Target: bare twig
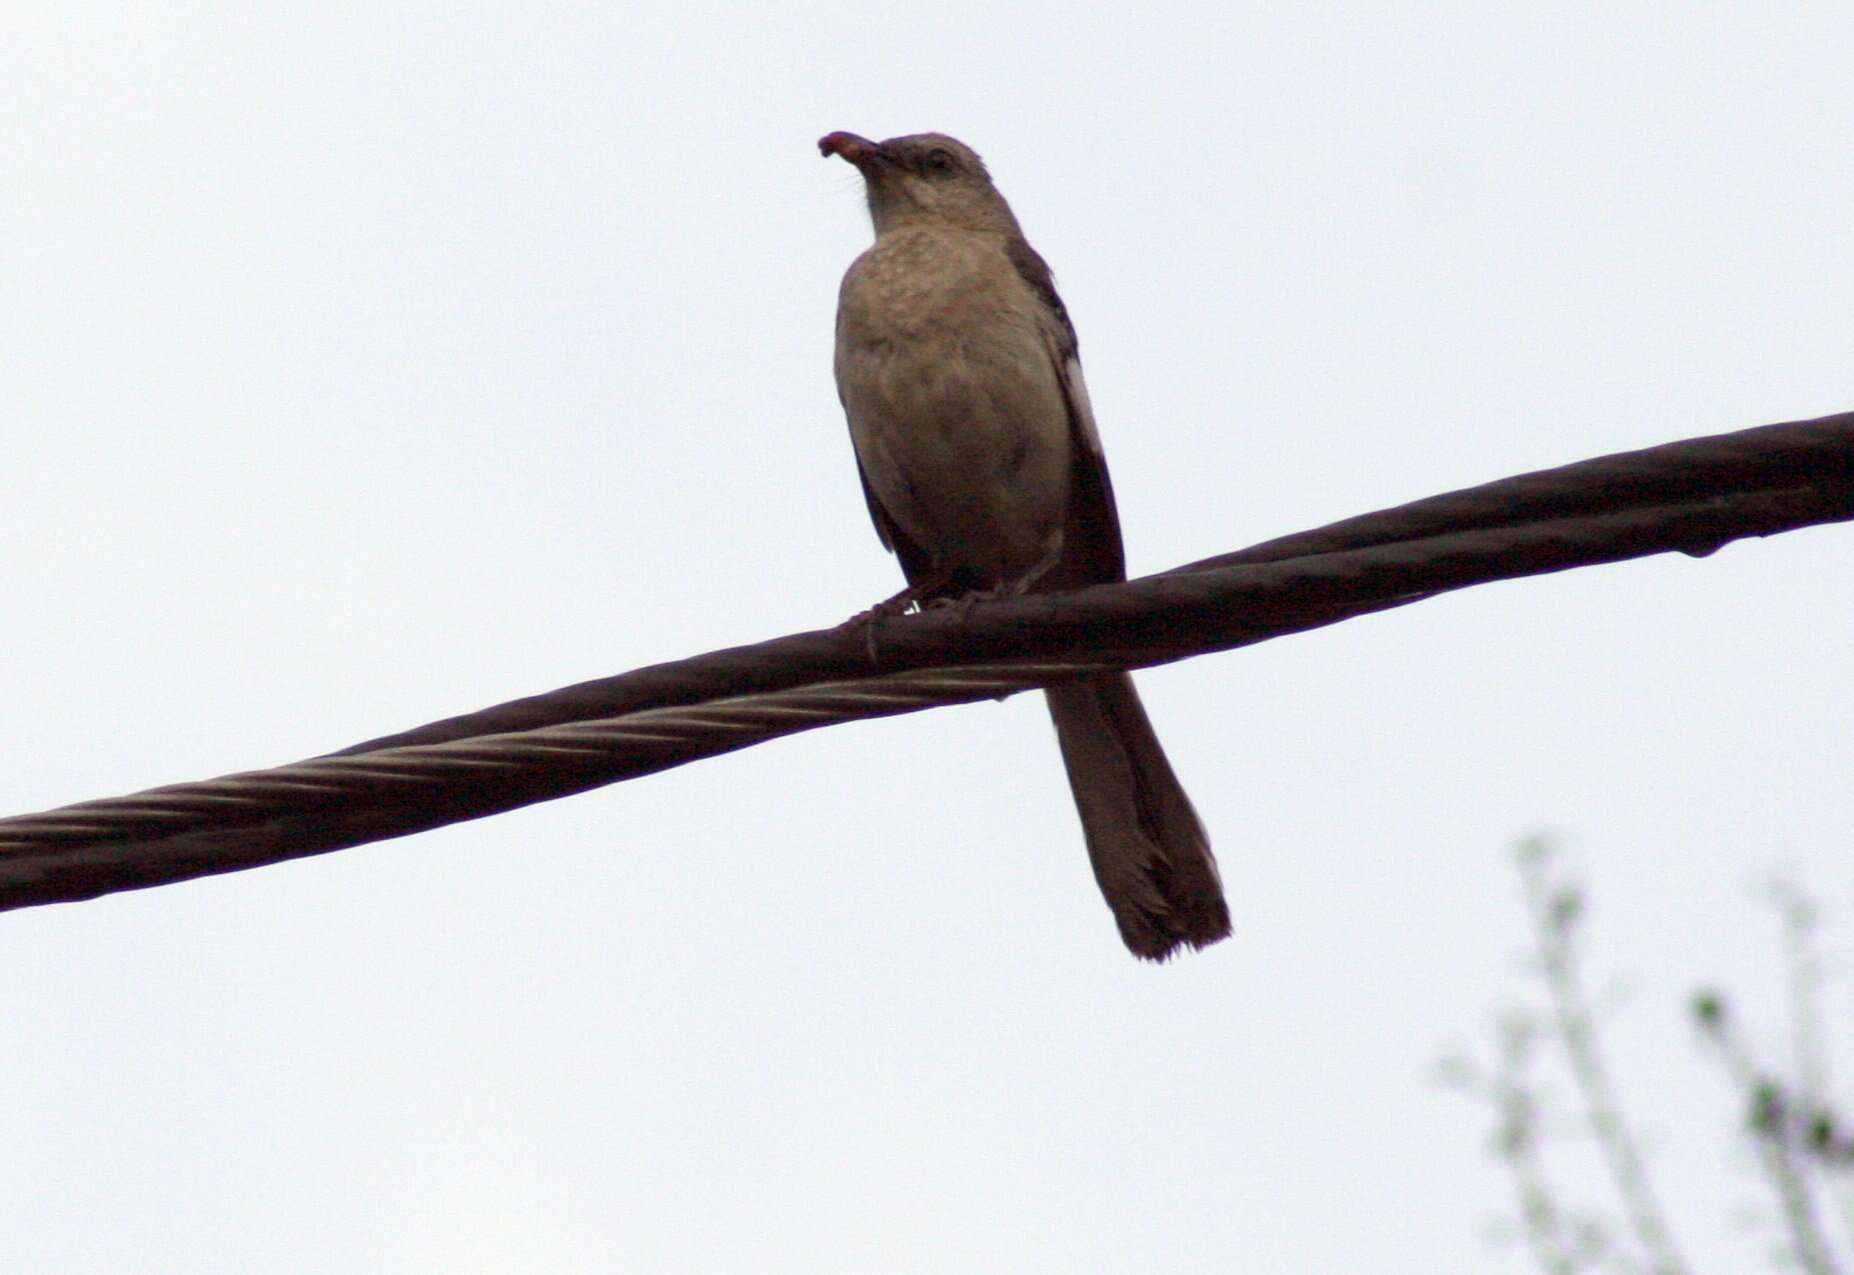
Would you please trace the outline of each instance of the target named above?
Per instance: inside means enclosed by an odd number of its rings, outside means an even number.
[[[1576,938],[1584,907],[1580,890],[1554,873],[1547,841],[1532,837],[1518,848],[1527,909],[1535,930],[1538,968],[1551,1000],[1550,1021],[1580,1091],[1587,1120],[1622,1201],[1633,1246],[1608,1244],[1604,1222],[1578,1223],[1555,1196],[1539,1151],[1544,1124],[1538,1090],[1527,1073],[1542,1029],[1538,1018],[1527,1012],[1511,1013],[1501,1022],[1499,1066],[1486,1072],[1456,1059],[1449,1072],[1465,1088],[1491,1101],[1499,1115],[1498,1150],[1512,1172],[1524,1235],[1539,1266],[1550,1275],[1579,1271],[1592,1262],[1628,1263],[1656,1275],[1669,1275],[1686,1269],[1632,1136],[1622,1118],[1622,1108],[1600,1051],[1594,1011],[1581,979]],[[1745,1104],[1745,1121],[1761,1173],[1775,1198],[1783,1233],[1777,1260],[1810,1275],[1838,1275],[1845,1268],[1818,1217],[1816,1191],[1829,1188],[1831,1176],[1854,1171],[1854,1130],[1834,1109],[1816,903],[1806,892],[1779,878],[1768,891],[1782,922],[1798,1080],[1792,1085],[1759,1063],[1721,993],[1705,990],[1693,998],[1692,1015]]]
[[[1787,878],[1778,876],[1769,883],[1770,899],[1780,915],[1786,971],[1790,994],[1790,1012],[1796,1072],[1796,1097],[1801,1110],[1812,1115],[1824,1107],[1833,1088],[1821,1005],[1822,971],[1816,938],[1818,911],[1814,900]]]
[[[1834,1075],[1822,1001],[1824,976],[1818,938],[1820,910],[1815,899],[1791,880],[1780,876],[1772,880],[1769,891],[1782,920],[1786,969],[1789,983],[1799,1106],[1807,1120],[1801,1150],[1826,1172],[1854,1165],[1854,1134],[1836,1114],[1833,1101]],[[1839,1219],[1850,1245],[1854,1245],[1854,1180],[1835,1190],[1833,1182],[1823,1184],[1838,1206]]]
[[[1538,1027],[1528,1014],[1508,1014],[1500,1024],[1499,1063],[1491,1078],[1489,1096],[1498,1111],[1496,1150],[1509,1167],[1522,1230],[1536,1263],[1545,1275],[1575,1275],[1582,1265],[1566,1233],[1567,1228],[1540,1155],[1540,1119],[1538,1098],[1528,1081],[1528,1070],[1535,1053]]]
[[[1533,838],[1521,845],[1519,859],[1528,910],[1534,924],[1542,976],[1550,994],[1556,1031],[1562,1041],[1589,1120],[1624,1205],[1626,1219],[1653,1275],[1682,1275],[1687,1270],[1655,1195],[1635,1142],[1623,1118],[1621,1106],[1599,1049],[1592,1017],[1577,965],[1574,934],[1581,914],[1582,897],[1574,888],[1554,883],[1547,864],[1550,851],[1542,839]]]
[[[1728,1076],[1748,1101],[1746,1122],[1763,1171],[1776,1198],[1788,1234],[1790,1254],[1800,1268],[1810,1275],[1837,1275],[1840,1267],[1817,1221],[1813,1197],[1804,1166],[1796,1151],[1809,1119],[1800,1117],[1783,1085],[1756,1064],[1721,994],[1706,991],[1695,998],[1695,1016],[1706,1037],[1714,1044]]]

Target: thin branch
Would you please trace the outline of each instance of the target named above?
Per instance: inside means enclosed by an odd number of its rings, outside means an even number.
[[[1799,1266],[1809,1275],[1838,1275],[1840,1268],[1816,1217],[1814,1196],[1793,1148],[1791,1139],[1779,1131],[1756,1140],[1767,1161],[1767,1169],[1783,1209],[1791,1240],[1792,1252]],[[1782,1121],[1783,1113],[1779,1112],[1773,1118]]]
[[[1825,1109],[1832,1085],[1821,1004],[1822,968],[1816,945],[1817,908],[1813,900],[1789,880],[1779,877],[1772,880],[1768,891],[1781,919],[1785,965],[1790,995],[1790,1013],[1797,1078],[1796,1095],[1800,1110],[1812,1118]]]
[[[1786,971],[1790,990],[1793,1045],[1797,1070],[1797,1105],[1802,1124],[1799,1144],[1805,1156],[1823,1171],[1832,1171],[1843,1156],[1854,1154],[1854,1137],[1836,1115],[1832,1098],[1834,1080],[1822,1002],[1823,970],[1818,941],[1819,907],[1806,891],[1785,877],[1773,879],[1769,890],[1782,922]],[[1854,1183],[1835,1191],[1832,1183],[1826,1183],[1847,1239],[1854,1240]],[[1819,1245],[1827,1253],[1826,1236],[1822,1236]]]
[[[1522,1230],[1537,1265],[1545,1275],[1575,1275],[1581,1264],[1565,1232],[1565,1224],[1539,1153],[1540,1125],[1537,1097],[1526,1078],[1535,1050],[1537,1027],[1527,1015],[1514,1014],[1501,1023],[1499,1064],[1492,1076],[1489,1095],[1500,1117],[1496,1135],[1498,1152],[1509,1166]]]
[[[1594,1026],[1576,961],[1574,932],[1579,919],[1582,897],[1572,890],[1555,886],[1546,867],[1547,852],[1542,842],[1532,841],[1521,848],[1520,865],[1528,909],[1534,923],[1542,974],[1551,997],[1556,1027],[1583,1099],[1589,1120],[1623,1203],[1627,1221],[1654,1275],[1682,1275],[1687,1270],[1654,1193],[1634,1139],[1623,1118],[1621,1105],[1598,1047]]]
[[[1813,1196],[1804,1168],[1795,1151],[1801,1124],[1783,1085],[1757,1067],[1721,996],[1708,992],[1697,999],[1696,1016],[1707,1037],[1715,1044],[1728,1075],[1747,1100],[1749,1129],[1762,1167],[1778,1203],[1788,1233],[1791,1256],[1808,1275],[1838,1275],[1840,1268],[1816,1218]]]

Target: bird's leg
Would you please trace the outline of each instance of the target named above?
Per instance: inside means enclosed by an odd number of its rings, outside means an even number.
[[[961,623],[969,620],[974,608],[981,603],[1019,596],[1024,590],[1011,582],[989,588],[968,590],[956,596],[945,596],[932,599],[922,604],[923,610],[955,610]]]
[[[1058,528],[1053,534],[1044,555],[1027,571],[1017,576],[1002,581],[989,588],[969,590],[954,598],[940,598],[924,604],[928,606],[958,608],[961,620],[969,619],[972,610],[980,602],[1008,599],[1026,595],[1060,560],[1063,544],[1062,533]]]
[[[901,591],[852,616],[838,627],[845,629],[868,624],[880,619],[901,615],[944,587],[951,579],[951,571],[937,570],[929,576],[912,583]]]
[[[924,599],[944,588],[952,580],[952,571],[945,569],[937,569],[928,576],[916,581],[897,593],[854,615],[837,627],[841,630],[864,628],[869,659],[872,665],[878,664],[876,632],[879,621],[904,614],[910,607],[927,604]]]

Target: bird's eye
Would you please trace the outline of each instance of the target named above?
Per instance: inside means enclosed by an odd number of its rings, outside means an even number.
[[[935,148],[926,155],[924,165],[927,172],[937,177],[951,172],[955,166],[955,161],[951,152],[943,148]]]

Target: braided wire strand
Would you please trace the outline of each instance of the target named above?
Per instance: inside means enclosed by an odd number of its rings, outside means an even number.
[[[293,764],[75,804],[47,812],[0,820],[0,901],[20,907],[34,885],[69,891],[88,876],[98,888],[66,898],[90,897],[130,886],[117,882],[149,841],[221,832],[244,823],[258,842],[284,835],[278,826],[359,803],[416,808],[422,796],[464,785],[488,795],[500,782],[577,769],[597,770],[596,786],[817,727],[1005,696],[1107,667],[1094,662],[1040,661],[927,669],[804,686],[506,733],[311,758]],[[258,851],[247,866],[298,856]],[[165,856],[183,864],[192,857],[176,841]]]

